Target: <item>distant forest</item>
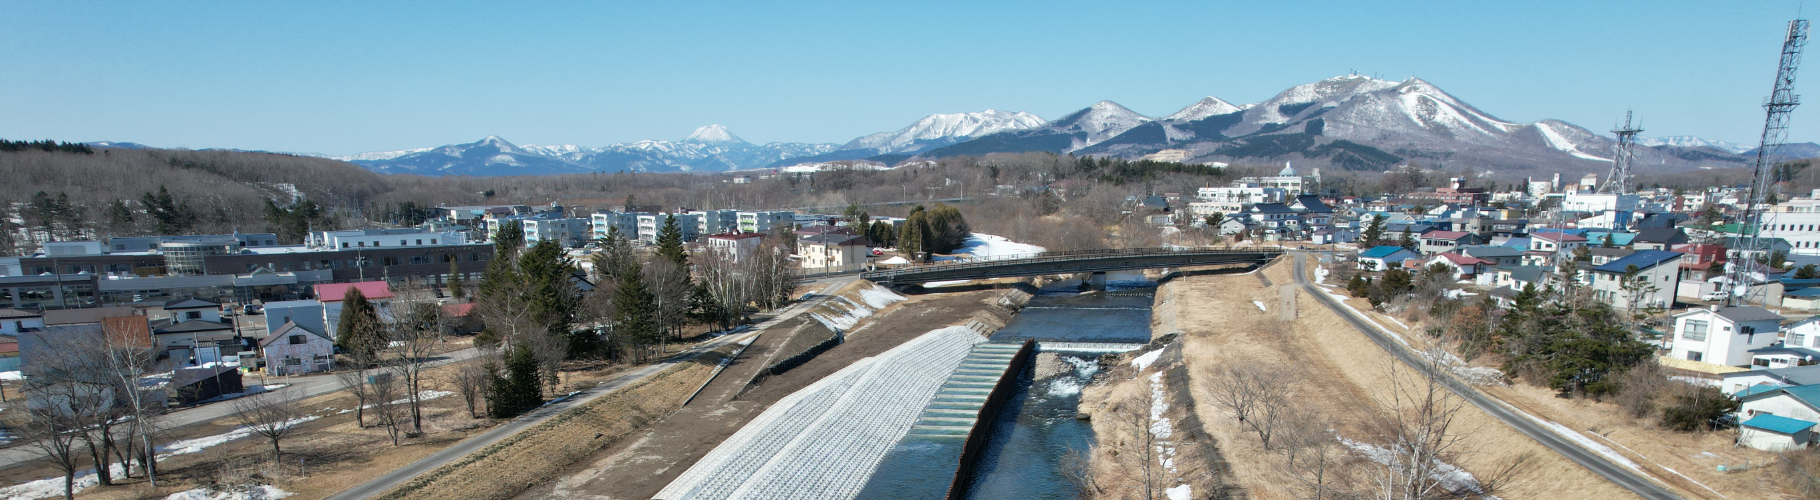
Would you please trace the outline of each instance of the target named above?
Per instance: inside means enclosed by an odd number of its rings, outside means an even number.
[[[1143,246],[1159,243],[1156,227],[1131,223],[1125,200],[1130,196],[1171,193],[1192,197],[1198,187],[1225,185],[1244,176],[1272,175],[1281,167],[1234,165],[1223,167],[1034,153],[957,156],[883,171],[861,166],[734,183],[732,174],[661,174],[615,173],[505,177],[435,177],[375,174],[356,165],[328,159],[257,152],[98,148],[50,141],[0,141],[0,207],[12,207],[0,235],[0,253],[15,254],[36,249],[21,227],[37,232],[37,239],[80,239],[132,235],[273,232],[294,243],[308,230],[394,226],[419,223],[438,205],[519,204],[560,204],[579,214],[622,206],[628,198],[667,209],[789,209],[811,207],[836,214],[849,205],[968,197],[974,201],[956,204],[974,230],[1058,249]],[[1324,172],[1322,189],[1364,195],[1443,185],[1453,176],[1466,177],[1468,186],[1505,188],[1516,184],[1469,172],[1437,172],[1404,168],[1385,173]],[[1691,188],[1748,181],[1747,169],[1731,169],[1645,177],[1645,183]],[[906,216],[916,203],[863,207],[872,216]],[[1791,168],[1790,177],[1812,179],[1811,172]]]

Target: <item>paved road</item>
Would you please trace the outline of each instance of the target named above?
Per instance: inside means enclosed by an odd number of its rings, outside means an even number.
[[[1679,496],[1632,469],[1609,462],[1597,453],[1584,448],[1576,443],[1553,432],[1494,398],[1489,397],[1451,376],[1443,374],[1443,383],[1453,392],[1480,409],[1550,449],[1646,499],[1679,499]],[[1294,257],[1294,280],[1310,295],[1354,326],[1379,346],[1411,367],[1422,368],[1427,362],[1354,314],[1351,310],[1343,307],[1325,292],[1307,281],[1304,269],[1304,254],[1296,253]]]
[[[261,383],[268,385],[287,384],[286,390],[299,390],[303,391],[302,399],[343,390],[337,376],[332,374],[289,377],[261,377],[249,374],[243,381],[248,385],[257,385]],[[232,417],[233,406],[225,401],[182,409],[162,415],[157,422],[159,426],[167,431]],[[0,471],[29,464],[43,455],[37,448],[26,442],[19,442],[0,450]],[[468,348],[443,355],[429,363],[430,367],[438,366],[474,357],[479,352],[474,348]]]
[[[788,308],[768,319],[757,323],[745,333],[723,337],[672,356],[661,362],[632,371],[570,397],[560,402],[550,404],[476,436],[468,438],[438,452],[367,482],[332,496],[327,500],[363,500],[377,496],[413,479],[574,408],[581,406],[623,387],[654,375],[678,363],[686,361],[698,355],[741,340],[772,326],[795,317],[827,299],[828,295],[817,294]],[[806,286],[822,285],[822,290],[835,290],[857,279],[857,276],[841,276],[809,281]]]

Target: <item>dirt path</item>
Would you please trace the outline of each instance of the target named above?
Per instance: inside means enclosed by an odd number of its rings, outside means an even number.
[[[845,342],[785,374],[769,377],[740,397],[746,383],[773,359],[794,354],[780,348],[805,335],[825,339],[826,329],[807,316],[779,324],[765,331],[754,344],[705,388],[696,400],[637,436],[606,449],[567,473],[562,479],[531,488],[517,497],[523,499],[562,498],[615,499],[648,499],[775,401],[863,358],[877,355],[936,328],[962,323],[975,313],[996,309],[992,305],[1001,292],[988,290],[916,296],[877,313],[855,329]]]

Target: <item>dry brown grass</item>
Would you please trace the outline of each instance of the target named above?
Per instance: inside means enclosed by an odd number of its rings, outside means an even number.
[[[572,464],[665,417],[680,407],[683,398],[703,382],[719,359],[717,355],[706,355],[667,370],[644,381],[623,388],[526,430],[453,463],[444,466],[381,496],[385,499],[509,499],[528,487],[554,478]]]
[[[1280,286],[1294,286],[1291,268],[1285,260],[1261,271],[1276,285],[1267,289],[1253,276],[1201,276],[1174,281],[1159,291],[1156,326],[1171,324],[1184,332],[1184,355],[1197,391],[1207,383],[1204,370],[1227,362],[1270,361],[1298,367],[1299,373],[1285,375],[1286,380],[1298,381],[1300,397],[1334,419],[1334,429],[1342,435],[1365,437],[1374,403],[1390,389],[1385,375],[1396,360],[1328,309],[1298,290],[1296,299],[1297,315],[1293,324],[1276,320]],[[1499,493],[1502,498],[1630,498],[1634,495],[1540,445],[1469,405],[1458,418],[1468,452],[1456,464],[1470,471],[1485,470],[1513,456],[1533,452],[1537,457],[1525,478]],[[1282,464],[1276,453],[1264,450],[1258,438],[1239,426],[1234,418],[1210,403],[1200,403],[1196,410],[1208,433],[1214,437],[1239,486],[1253,499],[1295,498],[1281,475]],[[1121,382],[1088,394],[1102,402],[1107,394],[1131,389]],[[1376,320],[1414,340],[1414,334],[1380,318]],[[1264,313],[1250,302],[1261,301],[1273,310]]]

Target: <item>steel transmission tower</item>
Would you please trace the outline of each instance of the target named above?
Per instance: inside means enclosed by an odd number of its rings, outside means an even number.
[[[1623,195],[1633,193],[1631,168],[1634,161],[1634,148],[1636,136],[1644,130],[1639,127],[1632,127],[1631,112],[1627,111],[1626,118],[1623,126],[1616,128],[1611,132],[1617,135],[1617,143],[1615,147],[1614,165],[1605,183],[1598,192]]]
[[[1779,151],[1785,142],[1788,124],[1792,111],[1799,103],[1799,97],[1793,93],[1796,71],[1809,30],[1809,21],[1798,19],[1789,23],[1780,56],[1780,63],[1772,93],[1764,104],[1767,115],[1755,164],[1755,173],[1741,222],[1737,248],[1731,249],[1726,283],[1729,293],[1726,303],[1733,306],[1747,304],[1750,298],[1764,296],[1766,287],[1750,287],[1752,276],[1762,272],[1765,278],[1770,270],[1767,265],[1758,263],[1743,255],[1754,255],[1764,252],[1765,242],[1759,237],[1767,198],[1774,182],[1774,169]]]

